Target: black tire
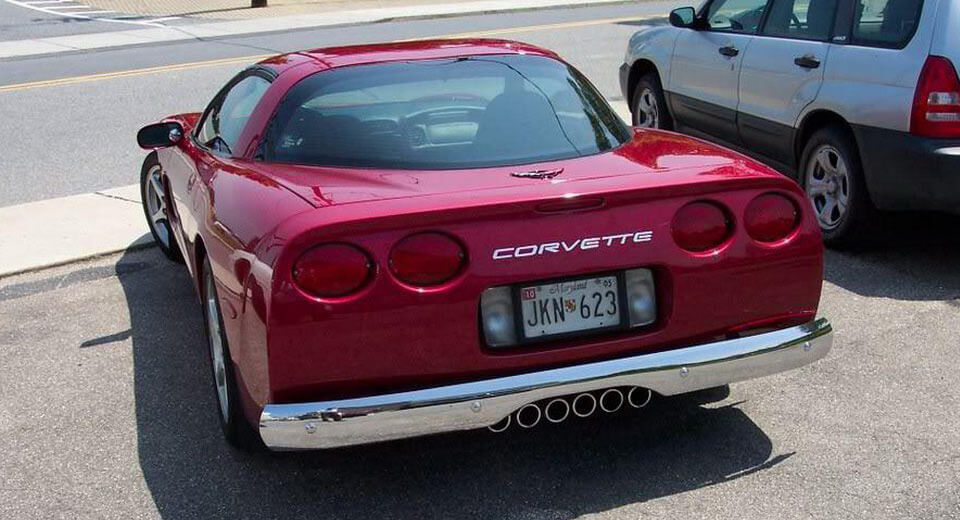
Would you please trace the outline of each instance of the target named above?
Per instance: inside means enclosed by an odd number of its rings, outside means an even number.
[[[202,311],[208,346],[208,359],[212,385],[217,406],[216,411],[223,435],[231,446],[245,452],[257,452],[266,449],[256,430],[245,417],[242,409],[235,369],[231,360],[228,342],[225,333],[219,299],[216,295],[216,289],[212,276],[209,260],[204,258],[200,274],[201,280],[201,291]],[[218,373],[217,364],[215,360],[215,336],[219,339],[223,361],[221,369],[223,373]],[[222,376],[225,387],[226,402],[222,399],[218,380]],[[211,318],[216,320],[216,328],[211,327]],[[215,316],[211,316],[211,306]]]
[[[633,126],[657,128],[667,130],[673,130],[674,126],[669,111],[658,75],[654,72],[650,72],[641,77],[634,90],[630,106]],[[644,119],[644,111],[640,105],[645,102],[649,103],[656,102],[657,119],[655,124],[651,126]],[[648,93],[653,97],[643,100]]]
[[[182,263],[183,259],[180,249],[174,237],[173,230],[169,220],[169,207],[166,192],[160,181],[159,185],[150,186],[151,178],[158,175],[161,168],[156,152],[152,152],[145,159],[141,168],[140,191],[142,206],[148,226],[156,244],[167,258],[175,262]],[[161,208],[162,219],[155,219],[151,208]],[[156,197],[154,193],[159,189],[160,194]]]
[[[845,129],[834,126],[817,129],[805,143],[798,171],[800,184],[804,189],[812,205],[826,244],[833,246],[848,246],[861,240],[874,213],[874,209],[867,190],[861,161],[853,136]],[[831,176],[825,170],[817,165],[824,161],[820,154],[824,154],[825,162],[830,163],[835,152],[838,161],[842,160],[845,167],[845,182],[828,183],[833,195],[817,193],[824,186],[817,177],[818,170],[825,179]],[[845,208],[838,202],[832,211],[827,208],[831,196],[838,201],[845,199]],[[830,217],[824,217],[828,212]]]

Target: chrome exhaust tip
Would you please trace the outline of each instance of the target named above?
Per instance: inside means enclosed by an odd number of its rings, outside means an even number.
[[[560,397],[549,402],[544,408],[544,415],[547,420],[552,423],[559,423],[565,420],[568,416],[570,412],[570,404],[565,400]]]
[[[602,410],[607,413],[612,413],[618,411],[623,405],[625,401],[623,393],[617,389],[608,389],[601,394],[599,401],[599,405]]]
[[[639,387],[634,387],[627,393],[627,403],[632,407],[638,409],[647,405],[652,400],[652,391],[648,389]]]
[[[572,403],[571,410],[578,417],[584,418],[593,414],[597,406],[597,400],[592,394],[586,393],[582,393],[575,397]]]
[[[516,423],[523,428],[531,428],[537,425],[542,417],[542,413],[539,407],[535,404],[527,404],[519,409],[515,414],[516,418]]]
[[[488,428],[491,432],[498,433],[502,432],[508,429],[511,424],[511,416],[509,415],[500,421],[492,425],[488,426]]]

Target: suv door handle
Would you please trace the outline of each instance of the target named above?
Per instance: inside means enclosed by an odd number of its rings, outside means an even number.
[[[809,69],[814,69],[820,67],[820,61],[813,56],[809,55],[799,57],[795,58],[794,63],[798,66]]]
[[[717,50],[720,54],[728,57],[734,57],[739,54],[739,50],[732,45],[727,45],[729,46],[721,47]]]

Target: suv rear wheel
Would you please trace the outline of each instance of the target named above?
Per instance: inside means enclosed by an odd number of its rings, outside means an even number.
[[[674,127],[667,108],[665,97],[657,73],[650,72],[641,77],[635,89],[631,105],[632,121],[634,126],[646,128],[656,128],[670,130]]]
[[[837,127],[826,127],[814,132],[805,145],[800,164],[801,182],[815,212],[826,243],[832,245],[842,245],[852,243],[868,221],[872,208],[865,186],[862,167],[853,139],[848,133]]]

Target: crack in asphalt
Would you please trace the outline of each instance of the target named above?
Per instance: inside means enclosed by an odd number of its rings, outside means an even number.
[[[129,202],[136,204],[140,204],[140,201],[135,200],[115,195],[113,195],[97,191],[93,194],[109,198]]]
[[[0,287],[0,302],[11,300],[44,293],[83,283],[109,278],[115,276],[120,277],[158,266],[148,262],[130,262],[112,265],[93,267],[72,271],[67,273],[38,280]]]

